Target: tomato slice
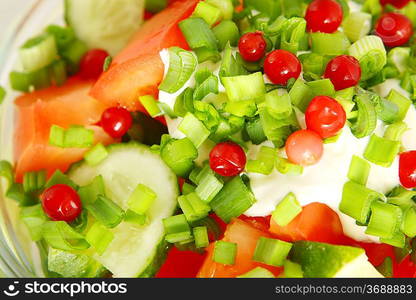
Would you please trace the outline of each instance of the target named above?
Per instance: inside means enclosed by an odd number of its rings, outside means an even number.
[[[334,244],[344,244],[345,242],[342,225],[336,212],[324,204],[315,202],[304,206],[302,212],[286,226],[280,226],[271,219],[270,224],[270,232],[278,238],[287,241],[291,242],[303,240],[322,242]]]
[[[133,111],[138,110],[144,110],[137,99],[141,95],[151,94],[157,97],[158,87],[163,78],[164,72],[164,66],[158,53],[163,49],[175,46],[188,49],[188,45],[179,28],[178,23],[191,15],[198,0],[182,0],[173,2],[170,6],[161,12],[154,16],[143,25],[133,37],[129,45],[116,56],[113,61],[110,68],[107,72],[103,73],[91,91],[91,95],[109,106],[116,106],[119,104]]]
[[[239,219],[234,219],[227,227],[223,240],[230,242],[237,243],[237,255],[235,264],[231,266],[224,265],[217,263],[212,260],[214,247],[214,242],[207,249],[207,255],[203,264],[197,276],[201,278],[226,278],[224,277],[232,278],[247,272],[258,266],[266,268],[273,272],[276,275],[280,274],[283,268],[273,267],[254,262],[252,259],[258,239],[263,236],[266,237],[271,237],[268,232],[260,230],[249,223]]]
[[[49,145],[49,132],[52,125],[57,125],[66,128],[72,125],[83,125],[95,131],[95,142],[107,144],[117,141],[110,137],[98,126],[93,125],[100,120],[102,112],[107,108],[104,104],[87,95],[93,82],[73,77],[69,79],[63,87],[52,87],[23,95],[17,98],[15,102],[17,109],[14,136],[14,158],[16,162],[16,180],[21,182],[24,172],[35,171],[45,169],[49,176],[56,170],[66,171],[71,164],[83,158],[84,153],[89,149],[81,148],[60,148]]]

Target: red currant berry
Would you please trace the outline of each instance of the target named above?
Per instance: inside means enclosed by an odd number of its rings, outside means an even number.
[[[133,120],[131,115],[129,111],[124,108],[120,107],[111,107],[104,111],[101,117],[100,125],[111,137],[115,138],[119,138],[126,134],[129,129],[131,128]]]
[[[243,149],[238,145],[234,143],[230,142],[224,142],[216,145],[211,151],[209,157],[209,161],[211,169],[221,176],[229,177],[230,176],[235,176],[239,174],[244,170],[246,163],[246,155]]]
[[[42,207],[45,212],[52,220],[57,221],[63,221],[70,222],[76,219],[81,212],[82,206],[79,195],[77,193],[73,188],[67,185],[63,184],[57,184],[50,187],[43,192],[41,196]]]

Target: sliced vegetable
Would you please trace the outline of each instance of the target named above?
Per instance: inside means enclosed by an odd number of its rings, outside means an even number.
[[[240,216],[244,212],[254,204],[255,200],[254,196],[244,183],[241,177],[237,176],[225,184],[223,188],[210,203],[210,205],[214,212],[225,222],[230,222],[232,218]]]
[[[363,155],[369,161],[384,167],[390,167],[399,153],[401,144],[399,141],[390,140],[385,138],[380,137],[374,134],[371,137],[366,149]]]
[[[107,148],[109,154],[107,158],[99,164],[93,167],[83,163],[76,166],[70,171],[69,176],[78,184],[82,186],[89,184],[97,175],[102,175],[107,196],[111,198],[115,203],[125,211],[128,207],[127,202],[132,190],[140,183],[152,189],[157,195],[155,202],[147,212],[149,223],[138,228],[136,224],[123,222],[113,229],[114,238],[105,251],[97,260],[113,273],[113,277],[130,277],[134,276],[149,277],[153,276],[164,260],[167,248],[164,238],[165,233],[162,220],[172,215],[176,211],[178,192],[177,178],[158,155],[154,153],[146,146],[133,143],[112,145]],[[114,257],[119,258],[114,261]]]
[[[254,261],[262,263],[273,266],[282,266],[292,247],[292,244],[276,239],[272,239],[264,237],[260,237],[257,244],[253,257]]]
[[[275,222],[280,226],[285,226],[289,224],[295,217],[301,213],[302,209],[302,208],[293,193],[289,193],[289,194],[279,202],[272,214],[272,217]]]
[[[387,61],[387,57],[385,48],[383,42],[378,36],[370,35],[363,37],[350,46],[348,50],[349,54],[355,57],[360,62],[360,66],[362,71],[362,80],[368,79],[372,77],[384,67]]]
[[[112,55],[118,53],[127,43],[134,33],[141,25],[143,21],[143,17],[145,1],[139,0],[129,0],[122,5],[116,0],[112,0],[104,2],[93,0],[65,0],[65,17],[66,21],[74,30],[77,37],[86,42],[89,48],[99,48],[107,50]],[[84,21],[88,20],[90,26],[85,26]],[[108,26],[108,24],[116,24],[113,26]]]
[[[339,206],[340,211],[344,213],[353,218],[362,224],[366,224],[368,217],[370,213],[370,209],[373,201],[377,200],[380,196],[377,192],[369,189],[364,186],[351,181],[344,184],[342,199]]]

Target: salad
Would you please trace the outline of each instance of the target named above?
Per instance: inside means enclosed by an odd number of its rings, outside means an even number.
[[[416,22],[416,2],[407,0],[146,0],[65,0],[65,26],[52,24],[21,46],[15,70],[10,73],[10,89],[22,92],[15,102],[14,161],[0,161],[0,170],[8,201],[19,207],[19,220],[36,247],[45,277],[235,277],[242,278],[347,277],[416,277],[416,39],[412,36]]]

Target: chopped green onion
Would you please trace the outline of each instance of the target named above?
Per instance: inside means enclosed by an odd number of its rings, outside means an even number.
[[[194,77],[195,79],[196,85],[200,85],[201,84],[212,75],[213,75],[213,72],[206,67],[205,67],[198,69],[195,73]]]
[[[48,219],[44,212],[41,203],[36,205],[27,207],[22,207],[20,211],[20,218],[27,228],[29,232],[30,236],[33,241],[40,241],[42,238],[42,226]]]
[[[302,64],[304,75],[303,77],[309,81],[312,80],[317,80],[321,78],[329,61],[331,58],[331,56],[323,55],[311,52],[312,53],[305,53],[300,55],[299,58]]]
[[[19,50],[19,55],[23,68],[27,72],[32,72],[43,68],[47,66],[53,62],[58,56],[57,48],[54,36],[49,34],[44,34],[37,37],[31,39],[26,42]]]
[[[104,195],[105,197],[105,190],[104,181],[102,175],[97,175],[89,185],[83,186],[78,189],[78,193],[82,202],[84,206],[93,202],[97,199],[98,195]]]
[[[306,21],[304,18],[296,17],[292,17],[285,21],[281,29],[280,38],[279,48],[289,51],[296,54],[302,47],[302,43],[305,38],[306,34]]]
[[[146,95],[144,96],[140,96],[139,99],[140,102],[152,118],[160,115],[161,113],[159,106],[158,106],[155,98],[151,95]]]
[[[194,49],[194,51],[198,59],[198,62],[201,63],[207,61],[218,62],[221,58],[221,56],[218,50],[214,50],[206,48],[197,48],[199,49]]]
[[[21,208],[22,207],[31,206],[37,204],[39,201],[39,197],[38,199],[37,195],[29,194],[25,193],[22,184],[13,182],[9,187],[6,192],[6,197],[15,200]]]
[[[311,44],[311,48],[312,52],[324,55],[334,55],[334,56],[338,55],[345,54],[350,46],[350,42],[345,34],[341,32],[329,33],[315,32],[310,33]]]
[[[204,172],[201,173],[198,179],[198,185],[196,189],[195,190],[196,193],[202,200],[203,201],[207,203],[211,202],[214,198],[220,191],[223,187],[223,185],[224,185],[222,180],[217,178],[213,171],[207,166]]]
[[[64,147],[65,131],[65,129],[61,127],[56,125],[52,125],[50,129],[49,140],[49,144],[53,146],[60,147]]]
[[[142,184],[138,184],[129,197],[127,202],[129,209],[136,213],[140,215],[142,215],[146,214],[156,199],[157,198],[157,194],[150,188]]]
[[[232,48],[231,47],[229,43],[227,43],[226,48],[225,46],[223,57],[220,68],[219,75],[222,83],[224,77],[232,77],[242,75],[247,75],[248,73],[247,71],[238,60],[234,57]]]
[[[307,85],[304,82],[301,78],[298,78],[290,90],[289,93],[290,98],[293,105],[300,109],[303,112],[305,112],[307,107],[308,107],[310,101],[313,97],[311,88]]]
[[[400,231],[396,231],[391,238],[380,238],[380,242],[382,243],[391,245],[398,248],[402,248],[405,247],[406,239],[405,235],[401,232]]]
[[[276,89],[266,94],[264,104],[268,110],[269,114],[273,117],[279,119],[289,118],[293,112],[293,110],[291,100],[289,94],[285,93],[281,95],[280,94],[279,90]]]
[[[264,146],[263,145],[260,149],[258,154],[256,160],[249,160],[246,165],[246,168],[247,172],[258,173],[266,175],[270,175],[272,172],[274,168],[275,162],[277,155],[276,149],[270,147]]]
[[[232,102],[230,101],[226,103],[225,111],[235,116],[240,117],[254,117],[256,113],[257,109],[257,108],[256,104],[254,100],[250,101],[238,101]]]
[[[389,51],[388,56],[388,65],[392,65],[393,66],[402,74],[406,71],[407,67],[407,62],[409,58],[410,52],[410,48],[406,47],[395,47]]]
[[[408,190],[401,186],[397,186],[391,191],[387,194],[387,202],[398,206],[405,210],[408,208],[413,206],[414,204],[413,198],[416,196],[416,191],[410,190]]]
[[[186,135],[192,142],[195,146],[197,148],[199,148],[205,140],[209,137],[210,133],[210,131],[205,127],[203,123],[199,120],[191,113],[187,113],[180,124],[179,123],[178,129]]]
[[[174,113],[178,116],[183,117],[185,116],[187,112],[189,112],[193,113],[194,111],[194,101],[193,96],[194,90],[191,88],[186,88],[176,99],[174,106]]]
[[[10,84],[13,89],[18,91],[27,92],[31,91],[33,89],[37,90],[44,88],[49,87],[51,83],[49,68],[47,67],[29,73],[27,72],[20,72],[12,71],[9,76]]]
[[[199,226],[193,228],[193,233],[195,241],[195,246],[198,248],[204,248],[208,246],[209,244],[209,240],[207,227],[205,226]]]
[[[287,194],[284,199],[279,202],[272,214],[272,217],[275,222],[280,226],[285,226],[289,224],[295,217],[301,213],[302,209],[301,205],[300,204],[297,200],[295,195],[292,193]]]
[[[135,225],[141,226],[145,225],[148,219],[147,215],[142,214],[138,214],[133,211],[128,209],[125,214],[124,221]]]
[[[206,2],[199,2],[196,7],[193,13],[193,17],[199,17],[205,20],[207,24],[211,26],[219,22],[222,17],[222,12],[217,7],[210,4]]]
[[[194,165],[194,161],[198,156],[198,152],[191,140],[187,138],[178,140],[174,139],[169,140],[166,144],[162,146],[160,153],[161,157],[168,166],[173,170],[175,174],[182,177],[186,177],[192,169]]]
[[[48,221],[43,224],[42,229],[42,235],[45,240],[50,246],[54,248],[68,251],[77,250],[82,250],[86,249],[90,247],[89,243],[85,240],[84,236],[77,232],[70,226],[66,222],[62,221]]]
[[[404,122],[398,122],[388,126],[384,134],[384,138],[394,141],[401,141],[402,137],[402,136],[408,129],[407,124]]]
[[[297,176],[302,174],[303,172],[303,166],[291,163],[288,159],[280,157],[277,157],[276,162],[276,168],[279,172],[283,174]]]
[[[46,183],[45,185],[45,189],[46,189],[57,184],[64,184],[69,186],[76,190],[78,189],[78,187],[69,177],[64,174],[59,170],[56,170]]]
[[[277,149],[283,146],[285,142],[288,137],[293,131],[299,127],[298,122],[294,113],[289,117],[291,118],[279,119],[273,118],[269,113],[267,109],[262,108],[259,112],[262,125],[265,134],[269,140],[273,141]]]
[[[163,219],[163,222],[166,234],[165,239],[167,241],[170,243],[174,243],[186,241],[191,240],[192,236],[191,230],[184,214],[180,214],[182,215],[177,215],[173,216]]]
[[[238,244],[229,242],[223,241],[216,241],[215,243],[213,255],[213,261],[224,265],[234,265],[237,253],[237,245]]]
[[[383,43],[380,37],[372,35],[370,35],[361,38],[349,47],[349,54],[355,57],[359,61],[362,71],[361,80],[366,80],[372,77],[384,67],[387,61],[386,51]]]
[[[192,170],[189,175],[189,180],[190,180],[195,184],[197,185],[200,181],[201,178],[203,174],[203,172],[207,172],[209,167],[210,166],[206,165],[205,166],[202,170],[201,168],[197,166],[194,168]]]
[[[362,224],[366,224],[370,211],[371,204],[380,197],[380,194],[363,186],[352,181],[348,181],[348,182],[344,184],[341,202],[339,206],[340,211],[353,218]]]
[[[286,259],[283,266],[284,266],[284,271],[281,277],[286,278],[303,278],[303,271],[301,265],[298,264]]]
[[[397,121],[401,121],[405,118],[408,111],[412,103],[409,99],[398,92],[394,89],[392,89],[388,95],[387,100],[392,102],[398,106]]]
[[[188,222],[193,222],[201,219],[207,216],[208,216],[208,214],[211,209],[196,193],[189,193],[191,194],[180,196],[178,200],[179,205],[183,212]]]
[[[256,202],[254,196],[244,183],[240,176],[236,176],[225,184],[223,188],[210,203],[210,205],[214,212],[226,223],[230,222],[232,218],[239,216],[252,206]]]
[[[47,26],[45,30],[46,32],[54,37],[56,44],[57,47],[60,51],[66,48],[75,39],[75,34],[72,28],[70,27],[65,27],[52,24],[52,25]]]
[[[404,212],[403,219],[401,226],[401,229],[403,233],[412,238],[416,236],[416,208],[414,207],[410,207]]]
[[[178,233],[181,232],[190,231],[190,228],[186,218],[184,214],[180,214],[163,219],[164,229],[165,227],[166,234]]]
[[[46,182],[46,172],[44,171],[40,171],[38,172],[26,172],[23,177],[23,188],[25,193],[29,193],[41,190],[44,186]]]
[[[114,233],[109,230],[99,222],[95,222],[89,229],[85,237],[88,243],[95,249],[98,254],[98,255],[102,255],[106,250],[114,238]]]
[[[202,121],[205,126],[205,127],[211,131],[215,130],[218,126],[220,122],[221,118],[219,113],[212,104],[200,101],[195,101],[194,104],[194,115],[201,121]]]
[[[162,115],[165,115],[171,118],[172,119],[174,119],[178,117],[175,113],[171,108],[170,106],[163,102],[159,102],[158,100],[157,104],[162,113]]]
[[[199,85],[195,88],[193,96],[194,100],[199,101],[197,100],[202,100],[207,96],[212,93],[213,94],[218,94],[218,79],[215,75],[211,75]]]
[[[168,93],[174,93],[184,86],[184,85],[190,78],[196,67],[197,62],[193,54],[190,52],[177,47],[170,47],[169,50],[169,66],[168,71],[162,83],[160,84],[159,89]]]
[[[237,277],[238,278],[275,278],[274,274],[268,270],[264,268],[260,267],[256,267],[250,271]]]
[[[363,155],[366,159],[375,164],[385,167],[390,167],[393,162],[398,154],[400,150],[401,143],[399,141],[395,141],[384,138],[379,137],[373,133]]]
[[[103,72],[107,72],[110,67],[112,62],[112,58],[111,56],[107,56],[104,61],[103,66]]]
[[[64,49],[60,52],[60,54],[65,61],[67,65],[69,73],[71,74],[75,74],[79,69],[79,64],[82,58],[88,50],[88,48],[85,43],[77,39],[75,39]]]
[[[233,0],[205,0],[205,2],[209,4],[218,8],[221,12],[225,20],[229,20],[233,18],[234,9]]]
[[[219,49],[221,50],[225,49],[225,48],[228,42],[232,46],[237,46],[240,34],[239,35],[239,30],[236,24],[232,21],[228,20],[224,20],[213,28],[212,30],[217,40]]]
[[[189,194],[193,192],[195,192],[196,187],[193,185],[186,182],[182,185],[182,194],[185,195]]]
[[[91,166],[95,166],[101,162],[108,156],[108,152],[106,148],[100,143],[98,143],[85,154],[84,158],[87,164]]]
[[[383,11],[383,7],[380,2],[381,1],[375,0],[367,0],[365,1],[364,1],[362,9],[364,12],[368,12],[373,16],[377,18],[380,16]]]
[[[352,133],[358,138],[363,138],[363,137],[371,135],[374,131],[376,127],[377,123],[377,118],[376,111],[373,104],[370,100],[368,95],[364,94],[360,94],[362,95],[358,95],[353,99],[356,103],[358,109],[358,113],[357,120],[352,124],[351,129]]]
[[[82,210],[78,217],[76,219],[69,223],[72,228],[78,232],[82,233],[87,227],[88,223],[88,217],[89,219],[88,212],[86,209]]]
[[[351,42],[355,42],[361,38],[365,36],[370,32],[372,24],[372,18],[371,14],[359,11],[357,11],[349,14],[345,20],[344,20],[342,25],[344,32]]]
[[[256,117],[256,118],[248,120],[245,125],[245,130],[248,135],[249,138],[253,144],[258,145],[262,143],[267,140],[267,137],[266,137],[259,117]]]
[[[370,171],[371,166],[370,165],[367,161],[355,155],[353,155],[350,165],[348,175],[349,180],[361,185],[366,185]]]
[[[83,148],[90,147],[93,145],[94,139],[94,132],[93,130],[84,128],[83,126],[74,125],[66,130],[65,129],[64,140],[64,147],[67,148]]]
[[[260,71],[249,75],[243,75],[231,77],[223,77],[222,80],[224,86],[226,90],[227,95],[230,101],[234,102],[235,101],[262,101],[266,93],[263,75]]]
[[[254,261],[277,267],[283,265],[292,247],[292,244],[281,240],[262,237],[260,237],[257,243],[253,258]]]
[[[120,224],[124,217],[124,211],[114,202],[103,195],[98,195],[97,199],[93,202],[86,205],[85,208],[100,222],[104,225],[109,228],[113,228]]]
[[[372,100],[375,105],[376,112],[379,119],[388,124],[390,124],[399,121],[400,116],[399,115],[399,109],[398,105],[393,102],[380,97],[380,96],[374,94],[370,96]]]
[[[391,204],[385,203],[378,201],[374,201],[371,206],[371,213],[368,225],[366,230],[366,234],[377,236],[383,238],[392,238],[395,232],[396,232],[400,225],[402,217],[402,212],[400,207]]]
[[[219,59],[218,47],[216,38],[209,25],[204,19],[192,17],[184,20],[179,23],[179,26],[187,41],[191,49],[193,49],[197,55],[200,63],[204,61],[209,59],[214,61]]]
[[[332,83],[329,79],[321,79],[319,80],[311,81],[306,83],[310,88],[311,89],[312,97],[319,96],[323,95],[331,97],[335,96],[335,89]]]

